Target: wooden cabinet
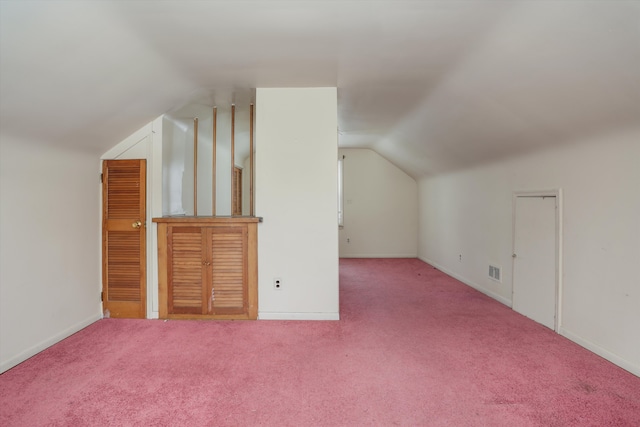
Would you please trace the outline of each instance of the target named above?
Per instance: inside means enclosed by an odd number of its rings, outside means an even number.
[[[261,218],[251,217],[165,217],[153,219],[158,225],[159,299],[159,317],[172,319],[183,318],[243,319],[257,319],[257,224]]]

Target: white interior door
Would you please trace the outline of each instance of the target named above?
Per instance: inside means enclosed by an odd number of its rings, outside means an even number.
[[[555,330],[557,292],[556,279],[556,261],[557,257],[556,248],[556,196],[516,196],[515,201],[515,208],[513,282],[513,309],[518,312],[550,328]]]

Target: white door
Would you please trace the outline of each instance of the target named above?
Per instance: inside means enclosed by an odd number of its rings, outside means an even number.
[[[557,289],[556,284],[556,196],[516,196],[515,201],[515,210],[513,276],[513,309],[518,312],[550,328],[555,330],[556,304]]]

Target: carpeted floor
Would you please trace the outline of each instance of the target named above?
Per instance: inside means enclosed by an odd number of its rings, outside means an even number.
[[[640,379],[416,259],[370,260],[341,260],[341,320],[324,322],[278,321],[234,322],[103,319],[0,376],[0,426],[102,426],[113,425],[172,426],[564,426],[640,426]]]

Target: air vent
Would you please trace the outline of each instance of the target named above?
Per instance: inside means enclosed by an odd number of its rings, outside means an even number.
[[[490,265],[489,268],[489,278],[490,278],[499,282],[501,282],[501,268],[496,266]]]

